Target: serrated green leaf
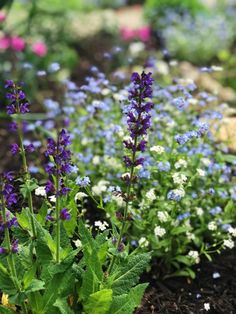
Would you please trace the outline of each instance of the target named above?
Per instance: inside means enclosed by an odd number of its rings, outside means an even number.
[[[133,255],[128,257],[127,261],[124,261],[124,265],[119,266],[115,269],[115,273],[113,274],[112,275],[113,281],[111,285],[112,290],[114,295],[119,295],[124,294],[129,292],[130,288],[134,286],[139,281],[139,277],[140,275],[148,265],[148,264],[150,260],[150,254],[148,253],[141,253],[143,254]]]
[[[88,300],[84,306],[85,309],[88,314],[106,314],[108,311],[111,305],[112,301],[112,290],[110,289],[104,289],[94,293],[89,296]]]
[[[132,314],[137,306],[140,304],[145,290],[148,285],[149,284],[143,283],[145,284],[140,284],[130,290],[128,294],[124,294],[120,295],[114,297],[109,311],[108,313],[111,314]]]

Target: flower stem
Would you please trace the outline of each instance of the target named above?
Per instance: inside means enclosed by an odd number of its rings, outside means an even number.
[[[31,178],[30,175],[27,164],[25,149],[23,143],[23,139],[22,124],[17,120],[18,129],[18,133],[19,141],[21,152],[23,166],[24,176],[26,183],[30,181]],[[30,221],[33,234],[33,238],[36,239],[36,230],[34,220],[34,213],[33,206],[32,195],[31,191],[28,191],[27,194],[28,205],[30,212]],[[19,111],[19,104],[18,106],[18,113]]]
[[[59,179],[60,181],[59,174],[59,169],[57,161],[56,164],[56,225],[56,262],[59,263],[60,263],[60,231],[61,233],[60,226],[60,207],[59,190],[59,186],[60,184]],[[57,156],[59,152],[59,136],[58,134],[57,141]]]
[[[121,243],[124,233],[127,221],[128,213],[128,208],[130,200],[131,193],[133,185],[134,170],[135,166],[134,166],[136,154],[136,149],[138,137],[136,136],[135,135],[134,144],[134,149],[132,153],[132,159],[131,157],[132,164],[130,169],[129,178],[129,183],[127,187],[126,195],[125,206],[122,224],[119,236],[116,247],[116,249],[118,249]],[[117,256],[113,255],[107,271],[108,275],[110,274],[113,268],[116,258],[116,257]]]

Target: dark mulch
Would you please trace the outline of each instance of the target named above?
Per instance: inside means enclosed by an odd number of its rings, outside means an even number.
[[[196,268],[197,274],[196,279],[192,281],[185,278],[173,278],[163,281],[157,280],[153,280],[153,271],[149,276],[149,280],[146,276],[145,281],[149,281],[150,285],[143,299],[141,306],[136,310],[136,314],[154,313],[167,314],[177,313],[184,314],[196,314],[200,313],[219,314],[236,314],[236,249],[228,251],[221,255],[216,256],[212,262],[204,261]],[[210,303],[210,310],[207,312],[204,308],[204,303]],[[214,273],[220,273],[220,278],[213,278]]]

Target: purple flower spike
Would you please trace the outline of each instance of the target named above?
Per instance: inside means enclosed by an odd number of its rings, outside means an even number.
[[[71,218],[71,217],[70,213],[69,213],[67,208],[63,208],[60,213],[60,216],[61,220],[70,220]]]

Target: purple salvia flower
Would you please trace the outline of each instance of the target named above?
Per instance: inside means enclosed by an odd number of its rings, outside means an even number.
[[[13,156],[19,153],[20,149],[20,148],[17,143],[14,143],[13,145],[12,143],[10,149]]]
[[[60,216],[61,220],[70,220],[71,218],[71,217],[70,213],[69,213],[67,208],[63,208],[60,213]]]

